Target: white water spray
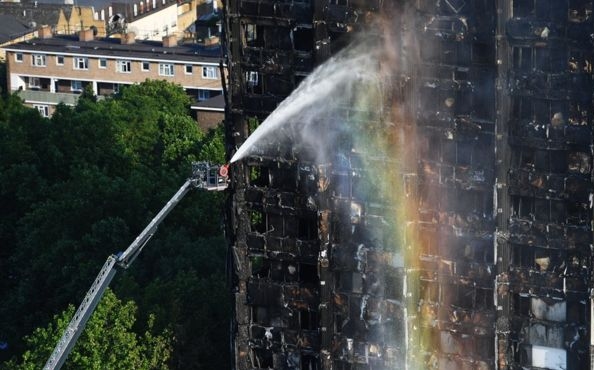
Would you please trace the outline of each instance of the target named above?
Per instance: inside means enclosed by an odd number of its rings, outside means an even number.
[[[360,43],[355,46],[348,47],[317,68],[300,84],[296,90],[277,107],[248,138],[232,157],[231,162],[234,162],[256,152],[265,153],[270,149],[269,145],[277,145],[288,134],[293,146],[303,143],[318,150],[331,144],[331,140],[321,131],[337,133],[336,127],[329,127],[343,115],[340,110],[352,103],[356,94],[361,92],[362,88],[370,79],[377,80],[378,66],[377,49],[364,43]]]

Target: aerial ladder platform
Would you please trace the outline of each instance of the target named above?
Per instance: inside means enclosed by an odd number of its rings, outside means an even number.
[[[154,234],[160,224],[187,193],[193,189],[200,189],[210,191],[222,191],[226,189],[228,184],[228,165],[212,165],[206,162],[192,163],[192,174],[167,203],[128,247],[126,250],[116,255],[110,255],[104,264],[54,349],[43,369],[48,370],[56,370],[61,368],[84,329],[86,324],[113,278],[118,270],[127,269],[139,255],[144,247]]]

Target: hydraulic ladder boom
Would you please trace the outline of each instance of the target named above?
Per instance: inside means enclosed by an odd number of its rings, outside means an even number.
[[[110,255],[107,259],[64,332],[46,363],[43,370],[53,370],[61,368],[100,300],[118,270],[128,268],[140,253],[145,245],[155,233],[159,225],[186,194],[193,188],[218,191],[224,190],[227,186],[227,166],[212,166],[204,162],[192,164],[192,175],[182,186],[130,245],[125,251],[117,255]]]

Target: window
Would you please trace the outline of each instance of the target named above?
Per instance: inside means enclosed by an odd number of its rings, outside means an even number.
[[[191,65],[185,65],[185,74],[192,74],[193,72],[193,66]]]
[[[116,71],[122,73],[130,73],[131,71],[131,62],[126,60],[120,60],[116,61]]]
[[[21,53],[15,53],[15,61],[19,63],[22,63],[23,59],[23,54]]]
[[[526,70],[531,70],[533,62],[532,61],[532,49],[529,47],[522,47],[518,46],[513,48],[513,67],[517,69]]]
[[[103,69],[107,68],[107,60],[103,58],[101,58],[100,60],[99,58],[98,64],[99,68]]]
[[[113,93],[116,94],[120,92],[120,87],[121,85],[117,83],[114,83],[113,86]]]
[[[244,24],[244,38],[246,46],[251,47],[257,47],[262,46],[261,42],[259,42],[258,33],[258,27],[254,24]]]
[[[32,65],[38,67],[45,67],[46,65],[46,56],[43,54],[33,54],[32,57]]]
[[[64,56],[56,56],[56,65],[64,65]]]
[[[46,105],[34,105],[34,108],[38,110],[40,114],[44,117],[48,117],[49,115],[49,107]]]
[[[314,33],[313,29],[301,28],[295,28],[293,31],[293,43],[295,50],[308,51],[314,48],[313,42],[314,38]]]
[[[144,61],[142,62],[141,63],[141,70],[144,71],[150,71],[150,63],[145,61]]]
[[[41,83],[39,78],[37,77],[29,77],[29,79],[28,84],[29,88],[38,89],[41,87]]]
[[[216,67],[202,67],[202,77],[206,79],[215,79],[218,77]]]
[[[259,72],[253,71],[249,71],[247,72],[246,73],[246,78],[248,85],[252,86],[256,86],[257,85],[259,80],[258,73]]]
[[[75,57],[73,60],[74,65],[74,69],[81,70],[87,70],[88,68],[88,58],[84,57]]]
[[[159,75],[166,76],[174,76],[174,64],[162,63],[160,64],[159,65]]]
[[[198,99],[199,101],[203,101],[209,99],[210,97],[210,91],[208,90],[204,90],[200,89],[199,91],[198,89]]]
[[[569,0],[569,20],[573,22],[582,22],[588,19],[589,17],[588,15],[589,11],[587,2],[582,0]]]
[[[82,81],[74,80],[72,81],[71,82],[71,91],[73,91],[82,92],[83,88],[82,83]]]
[[[259,72],[255,71],[246,71],[245,76],[246,81],[248,90],[251,93],[257,94],[261,94],[262,92],[262,85],[261,87]]]

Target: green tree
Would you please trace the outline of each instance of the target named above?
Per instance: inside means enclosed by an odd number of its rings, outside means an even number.
[[[112,291],[108,289],[62,368],[66,370],[71,369],[120,369],[124,370],[133,369],[167,369],[167,362],[171,354],[171,334],[167,331],[157,334],[153,333],[154,316],[150,316],[147,326],[147,330],[140,336],[133,332],[132,328],[136,320],[137,307],[132,300],[125,303],[118,299]],[[28,348],[22,357],[21,361],[12,360],[4,365],[4,369],[23,370],[32,370],[42,368],[72,317],[74,313],[74,306],[69,306],[67,310],[55,316],[52,322],[45,328],[38,328],[29,336],[25,340]]]
[[[88,92],[82,95],[76,107],[59,106],[51,119],[45,119],[35,110],[24,107],[17,97],[12,96],[0,103],[0,266],[0,340],[8,342],[9,350],[0,351],[0,362],[17,354],[20,358],[25,350],[24,336],[47,324],[54,314],[70,304],[78,304],[108,255],[125,249],[189,176],[192,160],[223,161],[222,129],[203,133],[189,115],[189,101],[181,87],[160,81],[147,81],[141,84],[122,88],[121,93],[107,99],[97,100]],[[225,195],[211,192],[190,192],[168,217],[132,267],[113,281],[112,287],[120,298],[137,302],[139,319],[132,329],[136,333],[144,333],[151,321],[158,332],[169,328],[176,339],[172,344],[171,367],[175,369],[200,369],[225,368],[228,363],[228,329],[229,313],[230,298],[224,288],[226,245],[222,236],[221,219]],[[201,286],[200,296],[188,293],[188,283]],[[211,315],[209,324],[199,331],[201,316]],[[212,345],[200,347],[205,341]]]

